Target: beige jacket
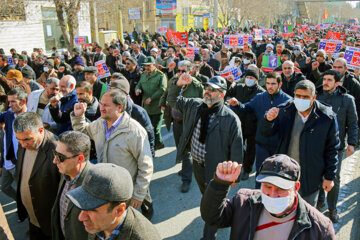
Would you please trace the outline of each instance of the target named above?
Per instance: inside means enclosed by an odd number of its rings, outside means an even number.
[[[134,189],[133,198],[139,201],[143,201],[149,186],[153,172],[153,161],[147,134],[145,129],[136,121],[129,116],[125,111],[124,116],[121,122],[113,132],[108,140],[105,139],[105,133],[104,120],[100,118],[89,124],[85,121],[85,116],[77,117],[71,112],[71,120],[73,129],[85,133],[95,142],[95,146],[99,162],[106,163],[113,163],[126,169],[130,172],[134,182]]]

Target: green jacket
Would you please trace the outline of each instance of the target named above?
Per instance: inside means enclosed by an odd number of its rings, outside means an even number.
[[[160,107],[160,99],[164,92],[165,92],[167,85],[167,79],[165,74],[160,71],[156,69],[150,76],[147,72],[144,72],[141,76],[140,80],[137,85],[135,89],[135,91],[139,89],[142,90],[143,94],[143,104],[144,108],[147,112],[150,115],[161,114],[162,112],[161,108]],[[149,104],[145,104],[146,99],[150,97],[151,99],[151,103]]]

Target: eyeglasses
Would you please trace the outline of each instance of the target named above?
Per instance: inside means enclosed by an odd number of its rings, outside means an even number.
[[[181,70],[179,69],[178,68],[177,73],[186,73],[186,70]]]
[[[76,155],[69,157],[68,157],[54,150],[53,149],[54,158],[58,161],[62,163],[63,162],[68,159],[70,159],[78,156],[80,155]]]
[[[131,65],[131,63],[129,62],[124,63],[127,65]]]
[[[217,90],[214,88],[209,86],[205,86],[205,90],[207,90],[211,92],[215,92]]]

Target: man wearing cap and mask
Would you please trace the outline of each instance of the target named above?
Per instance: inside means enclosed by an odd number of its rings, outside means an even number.
[[[89,169],[88,173],[86,174],[81,186],[70,191],[66,195],[76,207],[81,210],[78,219],[82,222],[87,232],[95,235],[95,240],[106,239],[120,240],[127,239],[158,240],[162,239],[155,227],[143,216],[136,210],[129,205],[133,192],[133,185],[131,176],[125,168],[108,163],[101,163]]]
[[[57,71],[54,67],[54,61],[51,59],[47,59],[44,64],[43,67],[43,72],[37,80],[37,82],[43,86],[44,87],[46,87],[46,80],[50,77],[58,77],[57,75]]]
[[[257,240],[264,239],[276,239],[280,240],[291,239],[303,240],[314,239],[336,239],[334,229],[330,220],[305,201],[303,199],[298,192],[302,186],[299,180],[301,176],[300,166],[294,159],[282,154],[271,156],[265,160],[261,167],[260,173],[255,180],[261,183],[261,190],[244,189],[240,189],[232,199],[227,199],[227,195],[229,191],[230,185],[234,184],[240,174],[242,166],[235,162],[223,162],[218,164],[213,180],[210,183],[202,199],[200,208],[202,217],[207,223],[216,225],[220,228],[231,227],[230,239],[246,240],[251,239]]]
[[[267,136],[278,134],[279,138],[276,153],[287,154],[298,162],[302,166],[300,182],[302,186],[300,190],[300,194],[311,206],[316,206],[319,193],[320,186],[328,193],[334,185],[334,181],[338,163],[338,152],[340,145],[339,132],[336,114],[328,107],[316,100],[315,87],[311,81],[307,80],[302,80],[295,86],[294,99],[279,107],[273,107],[266,113],[261,122],[260,129],[262,135]]]
[[[217,164],[230,159],[237,162],[241,163],[243,159],[243,145],[241,129],[241,122],[234,112],[224,105],[224,97],[226,93],[227,85],[226,80],[220,76],[212,77],[205,85],[204,99],[194,98],[187,98],[183,97],[184,90],[191,80],[190,78],[179,78],[176,85],[182,87],[175,106],[178,111],[182,114],[183,124],[183,130],[178,147],[177,156],[178,161],[186,152],[190,151],[193,162],[193,171],[201,193],[203,194],[216,169]],[[217,228],[206,223],[204,227],[203,239],[216,239]]]
[[[246,181],[249,177],[250,172],[251,174],[253,164],[255,160],[255,139],[257,124],[257,119],[255,113],[248,114],[238,114],[242,124],[242,131],[244,143],[246,139],[246,150],[244,154],[244,171],[241,179]],[[243,103],[247,103],[248,102],[259,93],[265,92],[265,89],[258,85],[259,73],[258,71],[251,69],[247,69],[245,76],[245,83],[233,83],[229,89],[227,93],[226,97],[235,98],[239,101]]]

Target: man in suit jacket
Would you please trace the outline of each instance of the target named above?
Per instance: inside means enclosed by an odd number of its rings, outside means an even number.
[[[51,214],[51,218],[52,240],[58,240],[87,239],[88,235],[82,222],[77,219],[81,211],[73,205],[66,197],[65,195],[68,191],[77,187],[81,186],[85,176],[92,164],[89,162],[90,150],[91,146],[89,137],[81,132],[73,131],[68,131],[61,134],[57,143],[53,163],[58,167],[59,171],[62,175],[60,181],[56,199]]]
[[[51,209],[55,200],[60,177],[56,167],[52,162],[56,145],[56,141],[55,137],[52,133],[45,130],[41,119],[36,113],[30,112],[26,112],[17,116],[13,126],[15,135],[20,144],[17,154],[18,161],[16,175],[18,179],[17,192],[17,201],[18,215],[20,220],[24,220],[28,215],[29,219],[29,231],[30,239],[40,239],[42,240],[51,239]]]
[[[124,168],[111,163],[99,163],[94,167],[90,168],[88,172],[85,176],[81,186],[75,189],[69,191],[66,195],[77,208],[81,209],[79,220],[83,222],[86,231],[92,234],[96,234],[95,239],[116,239],[157,240],[161,238],[155,227],[141,214],[129,205],[131,199],[133,194],[133,182],[130,173]]]

